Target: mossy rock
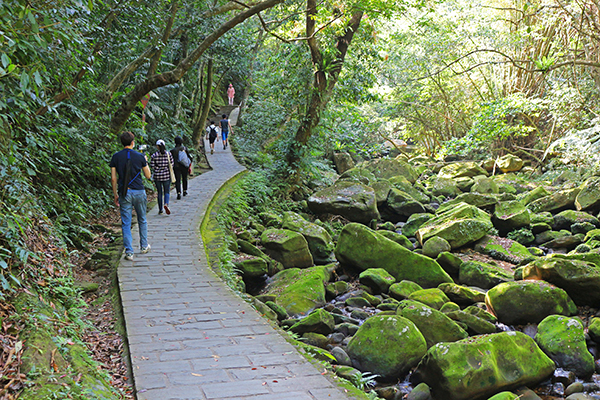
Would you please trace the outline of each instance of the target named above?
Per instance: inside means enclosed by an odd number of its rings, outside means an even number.
[[[407,400],[432,400],[432,399],[429,386],[423,382],[422,382],[415,386],[414,389],[405,397],[406,399]]]
[[[420,302],[432,308],[439,310],[445,303],[451,301],[444,292],[439,289],[435,288],[430,288],[416,291],[411,293],[408,297],[408,299]]]
[[[505,233],[517,229],[524,227],[528,227],[530,224],[530,214],[528,209],[518,201],[505,201],[500,203],[495,207],[494,216],[492,220],[494,225],[501,233]]]
[[[534,385],[551,376],[555,368],[553,361],[544,354],[530,337],[520,332],[507,332],[474,337],[451,343],[441,343],[430,348],[425,356],[419,364],[414,377],[430,385],[434,398],[449,400],[484,399],[499,392],[513,389],[523,386]]]
[[[600,221],[595,217],[587,213],[587,212],[571,210],[565,210],[554,216],[554,224],[553,229],[558,230],[564,229],[571,230],[571,226],[577,223],[582,223],[586,222],[591,224],[596,228],[600,226]]]
[[[495,333],[496,331],[496,326],[489,321],[476,315],[459,310],[455,311],[444,312],[448,317],[454,320],[467,326],[468,332],[475,335]]]
[[[392,241],[363,225],[354,223],[349,223],[341,231],[335,251],[336,258],[342,265],[351,267],[363,271],[369,268],[383,268],[393,276],[397,281],[408,280],[415,282],[424,287],[435,287],[444,282],[453,282],[449,275],[433,260],[425,256],[417,254]]]
[[[268,265],[266,261],[262,258],[248,255],[242,255],[237,257],[233,261],[235,266],[241,273],[243,277],[248,278],[257,278],[265,275],[268,271]]]
[[[600,318],[596,317],[592,317],[594,318],[591,318],[589,323],[588,330],[589,335],[592,340],[597,343],[600,343]]]
[[[313,259],[307,242],[302,234],[286,229],[266,229],[261,236],[261,244],[265,247],[267,254],[276,260],[282,263],[285,268],[306,268],[313,265]]]
[[[258,216],[266,227],[280,228],[282,223],[282,217],[279,215],[273,212],[261,212]]]
[[[392,210],[395,214],[400,216],[407,217],[413,214],[418,213],[425,213],[425,208],[422,203],[413,198],[412,196],[405,192],[396,188],[392,188],[389,193],[386,203],[387,207]]]
[[[553,255],[540,258],[526,265],[523,271],[523,279],[538,279],[547,281],[565,290],[574,301],[580,305],[587,305],[595,307],[600,306],[600,267],[591,262],[576,259],[575,257],[558,255]]]
[[[262,316],[273,321],[277,321],[278,319],[278,314],[270,307],[258,299],[253,297],[252,302],[252,303],[255,308],[259,313]]]
[[[450,178],[434,177],[431,181],[431,191],[434,196],[453,197],[460,195],[462,192],[457,186],[456,180]]]
[[[424,213],[418,213],[416,214],[412,214],[408,219],[406,223],[402,228],[402,232],[405,236],[410,237],[414,237],[419,227],[434,217],[434,214]]]
[[[569,189],[556,192],[548,196],[540,198],[531,202],[527,206],[532,212],[537,213],[546,211],[548,212],[559,211],[574,206],[575,200],[581,189],[576,188],[574,189]]]
[[[414,323],[407,319],[397,315],[376,315],[366,320],[348,343],[347,352],[354,364],[363,372],[368,371],[385,379],[398,379],[416,365],[426,352],[427,348],[425,339]]]
[[[493,195],[488,194],[472,193],[463,193],[454,199],[442,204],[438,210],[438,213],[441,213],[461,203],[465,203],[485,210],[493,210],[498,203],[498,199]]]
[[[276,313],[277,320],[282,321],[289,318],[289,316],[286,310],[281,306],[277,304],[273,301],[266,301],[265,304],[267,306]]]
[[[372,289],[374,294],[388,293],[389,288],[396,280],[393,276],[388,273],[385,269],[381,268],[370,268],[360,273],[359,278],[360,283]]]
[[[496,323],[498,319],[494,315],[483,309],[474,305],[465,308],[463,311],[469,314],[474,315],[487,321],[492,323]]]
[[[522,204],[527,205],[532,202],[538,199],[549,196],[552,194],[540,185],[532,190],[527,192],[523,193],[523,195],[519,197],[519,202],[520,200]]]
[[[511,392],[505,391],[500,393],[499,393],[489,398],[488,400],[519,400],[520,398],[521,397]]]
[[[470,188],[471,193],[488,194],[495,194],[499,193],[499,188],[495,181],[491,178],[486,177],[482,177],[475,180],[475,184]]]
[[[489,215],[476,207],[469,205],[465,203],[461,203],[430,220],[420,227],[416,234],[417,238],[421,244],[433,236],[438,236],[447,240],[453,249],[458,248],[472,242],[479,240],[493,227]]]
[[[349,287],[349,286],[348,282],[342,281],[338,281],[327,284],[326,289],[327,294],[330,298],[334,298],[343,294],[347,292]]]
[[[441,252],[436,259],[436,260],[445,271],[452,276],[458,276],[461,265],[463,261],[457,256],[449,252]]]
[[[329,343],[329,339],[324,335],[319,333],[313,332],[307,332],[303,334],[300,341],[309,345],[321,348],[326,349]]]
[[[438,287],[441,291],[445,293],[449,299],[453,302],[464,305],[470,305],[479,302],[483,302],[485,299],[485,291],[460,285],[453,283],[441,283]]]
[[[332,333],[335,327],[334,317],[330,313],[323,309],[316,309],[307,316],[299,321],[290,328],[290,331],[297,333],[316,332],[325,335]]]
[[[512,274],[497,266],[479,261],[468,261],[461,264],[459,274],[459,283],[469,286],[474,286],[486,289],[489,289],[503,282],[508,282],[513,280]]]
[[[347,181],[351,182],[360,183],[364,185],[369,186],[378,180],[376,178],[370,171],[360,167],[354,167],[342,173],[337,181]]]
[[[452,249],[449,243],[446,239],[436,236],[435,236],[428,239],[423,245],[423,254],[434,259],[438,257],[438,255],[444,252],[448,252]]]
[[[469,335],[452,320],[442,312],[416,301],[404,300],[399,303],[396,313],[413,322],[422,334],[426,341],[427,349],[438,343],[443,342],[452,342],[466,338]]]
[[[486,235],[479,241],[475,245],[474,249],[479,252],[490,256],[495,259],[508,262],[515,264],[519,264],[525,261],[533,258],[532,255],[525,246],[518,242],[513,240],[490,235]]]
[[[308,206],[311,211],[316,214],[329,214],[340,215],[351,221],[363,223],[368,223],[374,219],[379,219],[379,214],[374,190],[371,188],[362,184],[348,181],[337,181],[334,185],[330,187],[317,192],[310,196],[308,200]]]
[[[417,184],[413,185],[409,180],[402,176],[399,176],[388,179],[393,188],[397,189],[407,194],[412,198],[417,201],[421,203],[428,203],[430,200],[430,196],[424,192],[424,187],[421,191],[421,187]]]
[[[565,291],[544,281],[522,280],[524,281],[506,282],[495,286],[486,293],[485,303],[489,310],[497,317],[500,322],[510,325],[517,324],[538,323],[548,316],[553,314],[571,316],[577,312],[577,308]]]
[[[507,154],[497,159],[496,164],[500,170],[504,173],[514,172],[518,171],[522,168],[524,164],[522,159],[514,155],[510,154]]]
[[[600,207],[600,177],[592,177],[584,182],[581,188],[581,190],[578,194],[575,201],[575,206],[577,210],[582,211],[580,210],[594,209]]]
[[[535,239],[534,243],[538,245],[542,245],[556,239],[561,238],[567,236],[571,236],[571,233],[568,231],[562,230],[564,231],[545,231],[535,235]]]
[[[395,283],[391,285],[388,292],[391,297],[397,300],[403,300],[409,298],[410,294],[416,291],[423,290],[421,286],[416,283],[406,280],[400,281],[402,282]]]
[[[375,193],[377,205],[379,207],[383,205],[386,201],[390,191],[392,187],[391,183],[387,180],[379,180],[370,185],[373,189]]]
[[[395,159],[381,158],[365,163],[363,168],[373,173],[374,176],[380,179],[389,179],[398,176],[404,176],[412,185],[418,179],[418,175],[414,168],[406,161],[399,159]]]
[[[354,167],[355,163],[350,154],[346,152],[334,152],[332,157],[337,171],[339,174],[343,174],[346,171]]]
[[[572,224],[570,228],[572,233],[576,234],[580,233],[585,235],[589,232],[597,228],[595,225],[589,222],[578,222],[573,224]]]
[[[544,223],[548,225],[553,226],[554,224],[554,217],[552,213],[548,212],[541,212],[539,213],[530,213],[530,219],[532,224]]]
[[[445,313],[451,312],[454,311],[460,311],[460,306],[457,304],[453,302],[446,302],[439,311]],[[463,329],[467,329],[466,325],[465,325]]]
[[[330,280],[332,268],[325,266],[318,266],[305,269],[292,268],[280,272],[273,276],[271,281],[264,291],[265,294],[275,295],[277,299],[278,304],[284,308],[290,316],[304,315],[318,307],[324,306],[326,302],[325,295],[325,284]]]
[[[405,236],[396,232],[388,231],[378,231],[378,233],[386,238],[395,242],[408,249],[409,250],[413,250],[414,246],[412,242]]]
[[[481,175],[486,176],[489,174],[476,162],[457,162],[455,163],[449,164],[441,168],[438,174],[439,177],[444,178],[451,178],[453,179],[463,177],[472,177]]]
[[[323,227],[308,221],[298,214],[290,211],[284,213],[282,228],[290,230],[301,234],[307,241],[310,252],[315,263],[322,265],[334,262],[333,254],[334,244],[332,239],[328,232]]]
[[[594,358],[587,348],[584,336],[584,327],[579,319],[556,315],[552,315],[547,317],[539,323],[535,337],[535,341],[544,352],[555,362],[557,366],[568,371],[573,371],[578,377],[587,378],[591,376],[594,372]]]

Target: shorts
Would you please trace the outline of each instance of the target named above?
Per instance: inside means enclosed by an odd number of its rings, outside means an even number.
[[[227,140],[228,136],[228,131],[222,131],[222,140],[225,141]]]
[[[215,142],[216,138],[216,136],[209,136],[209,143],[212,144]]]

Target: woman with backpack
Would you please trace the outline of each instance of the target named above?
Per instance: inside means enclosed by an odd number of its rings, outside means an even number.
[[[167,215],[171,214],[169,206],[171,177],[170,176],[170,168],[173,164],[173,159],[171,153],[166,151],[166,146],[164,141],[161,139],[156,142],[156,144],[158,151],[151,155],[150,165],[152,172],[152,177],[157,189],[159,210],[159,214],[163,214],[163,208]]]
[[[182,137],[178,136],[174,138],[176,146],[170,151],[174,161],[174,169],[176,181],[177,200],[181,199],[182,188],[183,186],[183,196],[187,196],[189,170],[191,165],[192,159],[188,151],[185,146],[184,147]]]

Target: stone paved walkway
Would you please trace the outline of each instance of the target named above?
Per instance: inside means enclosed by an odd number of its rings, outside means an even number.
[[[342,389],[331,383],[251,307],[224,284],[208,266],[199,227],[212,197],[225,182],[243,170],[227,148],[224,152],[217,142],[215,154],[207,156],[213,170],[190,180],[188,195],[181,200],[171,199],[171,215],[158,215],[157,206],[148,211],[149,242],[153,248],[149,254],[136,253],[133,261],[122,260],[118,270],[119,283],[131,356],[134,381],[138,400],[201,400],[216,399],[239,400],[340,400],[349,398]],[[140,243],[134,226],[134,243]]]

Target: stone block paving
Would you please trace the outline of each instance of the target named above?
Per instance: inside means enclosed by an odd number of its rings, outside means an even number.
[[[239,400],[338,400],[351,398],[342,390],[328,380],[251,307],[224,284],[208,266],[199,227],[212,197],[225,182],[243,170],[229,151],[216,146],[215,154],[207,156],[213,170],[189,180],[188,195],[177,201],[173,195],[170,202],[172,215],[158,215],[157,206],[148,211],[149,242],[153,249],[147,254],[136,253],[133,261],[121,260],[118,275],[135,385],[138,400],[212,400],[216,399]],[[137,226],[133,226],[134,243],[138,243]]]

